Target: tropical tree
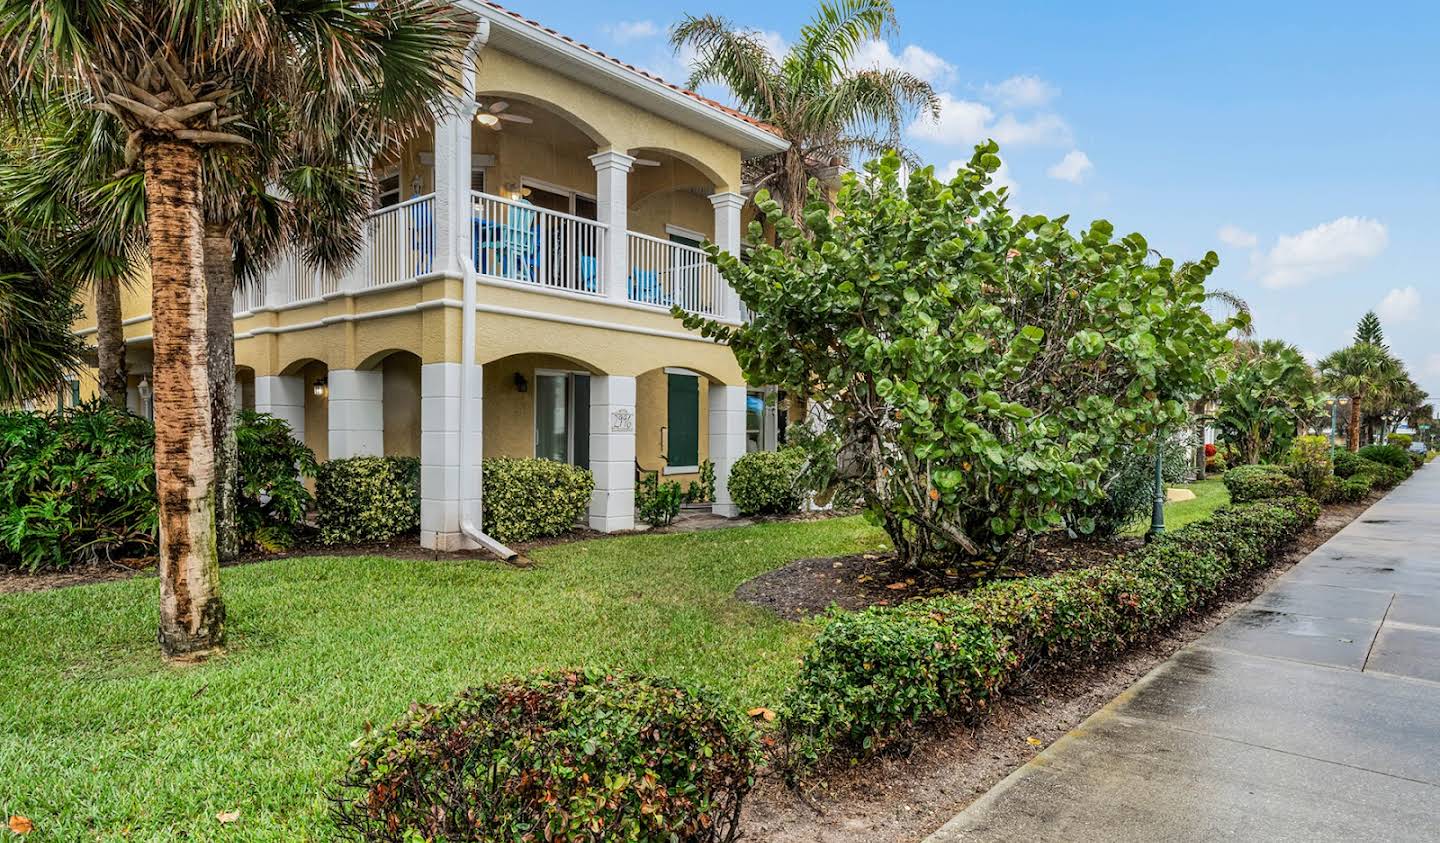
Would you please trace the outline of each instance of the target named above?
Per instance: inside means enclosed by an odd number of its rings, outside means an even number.
[[[292,0],[169,3],[157,0],[99,3],[66,0],[37,4],[24,0],[0,0],[0,90],[11,108],[34,114],[40,103],[62,97],[113,116],[125,129],[124,164],[144,176],[152,294],[157,482],[160,512],[161,646],[171,656],[208,652],[223,641],[225,609],[219,591],[214,525],[215,480],[204,244],[205,197],[202,174],[207,150],[223,147],[239,157],[247,155],[272,134],[277,120],[299,102],[305,116],[328,128],[366,129],[350,119],[357,104],[379,95],[375,45],[384,44],[383,61],[399,67],[414,60],[416,51],[454,57],[467,29],[458,14],[431,2],[338,0],[320,5]],[[431,76],[435,88],[446,84],[452,62],[417,62],[414,74]]]
[[[1332,393],[1350,397],[1347,439],[1348,450],[1355,451],[1360,448],[1362,414],[1363,409],[1375,391],[1376,384],[1390,377],[1397,362],[1381,346],[1366,342],[1351,345],[1334,352],[1319,361],[1318,368],[1322,384]]]
[[[73,330],[73,321],[79,315],[74,286],[50,271],[56,262],[35,248],[31,234],[0,213],[0,405],[13,405],[55,390],[67,375],[79,369],[84,344]]]
[[[898,27],[891,0],[824,0],[785,56],[773,56],[757,31],[736,28],[730,21],[714,16],[687,16],[671,30],[671,44],[677,51],[688,46],[697,52],[688,85],[694,89],[711,82],[728,87],[742,111],[777,128],[790,145],[784,152],[746,163],[745,182],[773,193],[793,221],[802,225],[808,182],[823,171],[861,157],[873,157],[890,149],[903,150],[900,137],[903,123],[918,112],[938,118],[939,100],[930,84],[901,69],[855,68],[858,48],[868,40],[884,36]]]
[[[1388,346],[1385,345],[1383,328],[1377,314],[1373,311],[1367,311],[1357,324],[1354,342],[1358,344],[1369,344],[1388,351]]]
[[[1217,393],[1219,408],[1215,421],[1220,438],[1239,452],[1241,462],[1252,464],[1284,452],[1292,439],[1306,427],[1321,399],[1315,373],[1296,346],[1277,340],[1255,341],[1238,339],[1233,346],[1228,367],[1230,374]]]

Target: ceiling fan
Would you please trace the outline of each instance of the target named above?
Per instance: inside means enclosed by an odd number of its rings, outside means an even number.
[[[494,101],[487,109],[480,103],[480,109],[475,118],[480,125],[499,131],[503,128],[502,121],[523,124],[530,124],[534,122],[532,118],[514,114],[506,113],[510,106],[510,102],[503,100]]]

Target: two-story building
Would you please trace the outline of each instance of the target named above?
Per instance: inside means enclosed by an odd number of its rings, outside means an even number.
[[[460,2],[479,22],[462,74],[468,92],[395,160],[377,163],[378,195],[361,260],[341,278],[315,273],[294,257],[283,261],[257,287],[237,293],[235,326],[240,406],[284,417],[321,459],[380,454],[418,456],[422,464],[422,544],[439,549],[463,547],[462,513],[478,524],[479,457],[540,457],[588,466],[596,478],[589,524],[610,532],[634,526],[633,492],[637,466],[687,483],[709,459],[717,469],[716,512],[734,514],[725,485],[731,463],[746,451],[773,446],[777,424],[773,407],[747,386],[729,349],[686,330],[669,312],[672,304],[724,320],[740,319],[738,300],[697,246],[703,239],[737,252],[742,221],[741,161],[781,151],[787,144],[770,128],[691,91],[686,91],[491,3]],[[148,413],[149,290],[136,288],[124,301],[133,408]],[[466,301],[474,301],[474,359],[463,355]],[[475,366],[470,406],[461,403],[465,363]]]

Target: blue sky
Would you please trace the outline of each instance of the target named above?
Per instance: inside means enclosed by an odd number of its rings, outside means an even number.
[[[1123,231],[1140,231],[1160,251],[1181,260],[1217,250],[1222,264],[1211,284],[1237,291],[1251,303],[1260,336],[1285,338],[1315,356],[1345,345],[1360,314],[1373,307],[1380,313],[1390,345],[1434,398],[1440,398],[1440,227],[1440,8],[1418,3],[1259,2],[1162,4],[897,2],[901,29],[885,43],[867,47],[867,62],[902,66],[929,78],[946,105],[939,123],[910,127],[906,139],[925,161],[941,167],[968,157],[973,143],[988,136],[1000,140],[1015,204],[1029,213],[1070,214],[1076,222],[1105,217]],[[665,47],[665,30],[685,12],[721,14],[782,44],[793,38],[814,7],[808,2],[761,3],[726,0],[613,0],[602,7],[576,0],[509,1],[508,6],[578,39],[681,83],[685,65]]]

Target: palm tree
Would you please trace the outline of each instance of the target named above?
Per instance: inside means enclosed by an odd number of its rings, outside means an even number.
[[[1319,361],[1318,367],[1323,385],[1333,393],[1350,397],[1347,443],[1349,450],[1356,451],[1360,446],[1361,417],[1367,401],[1373,393],[1377,382],[1383,380],[1396,363],[1380,346],[1366,342],[1351,345],[1334,352]]]
[[[897,27],[891,0],[823,0],[810,23],[802,29],[799,41],[782,57],[772,56],[757,32],[735,28],[728,20],[714,16],[688,16],[671,31],[671,44],[677,51],[688,44],[698,52],[688,84],[693,89],[710,82],[728,86],[742,111],[777,128],[790,145],[786,151],[748,163],[744,175],[746,182],[775,194],[791,218],[802,225],[809,181],[822,171],[860,156],[872,156],[890,149],[903,150],[899,136],[904,120],[918,111],[938,118],[940,102],[930,84],[908,72],[892,69],[854,69],[856,51],[866,40],[880,37]]]
[[[1302,429],[1311,416],[1318,399],[1318,389],[1313,370],[1294,346],[1279,340],[1267,340],[1259,343],[1249,340],[1236,340],[1232,354],[1231,374],[1219,392],[1220,409],[1215,420],[1222,436],[1240,452],[1243,463],[1254,463],[1272,455]]]
[[[433,2],[339,0],[323,4],[286,0],[193,0],[184,4],[158,0],[55,0],[40,5],[27,0],[0,0],[0,92],[5,106],[28,114],[60,96],[112,116],[125,128],[124,164],[144,177],[152,291],[157,485],[159,503],[161,604],[160,643],[168,656],[206,653],[223,642],[225,609],[219,591],[214,512],[215,475],[208,350],[208,301],[205,275],[203,162],[207,150],[224,147],[243,157],[266,139],[277,112],[284,113],[294,104],[323,127],[368,128],[349,119],[352,109],[371,98],[396,94],[377,87],[376,44],[390,67],[411,66],[413,76],[444,86],[468,30],[458,14]],[[449,58],[448,62],[414,62],[416,50]]]
[[[55,262],[32,246],[34,238],[11,219],[0,213],[0,405],[13,405],[54,390],[68,374],[78,371],[84,346],[73,330],[73,321],[78,315],[74,285],[48,271]]]

